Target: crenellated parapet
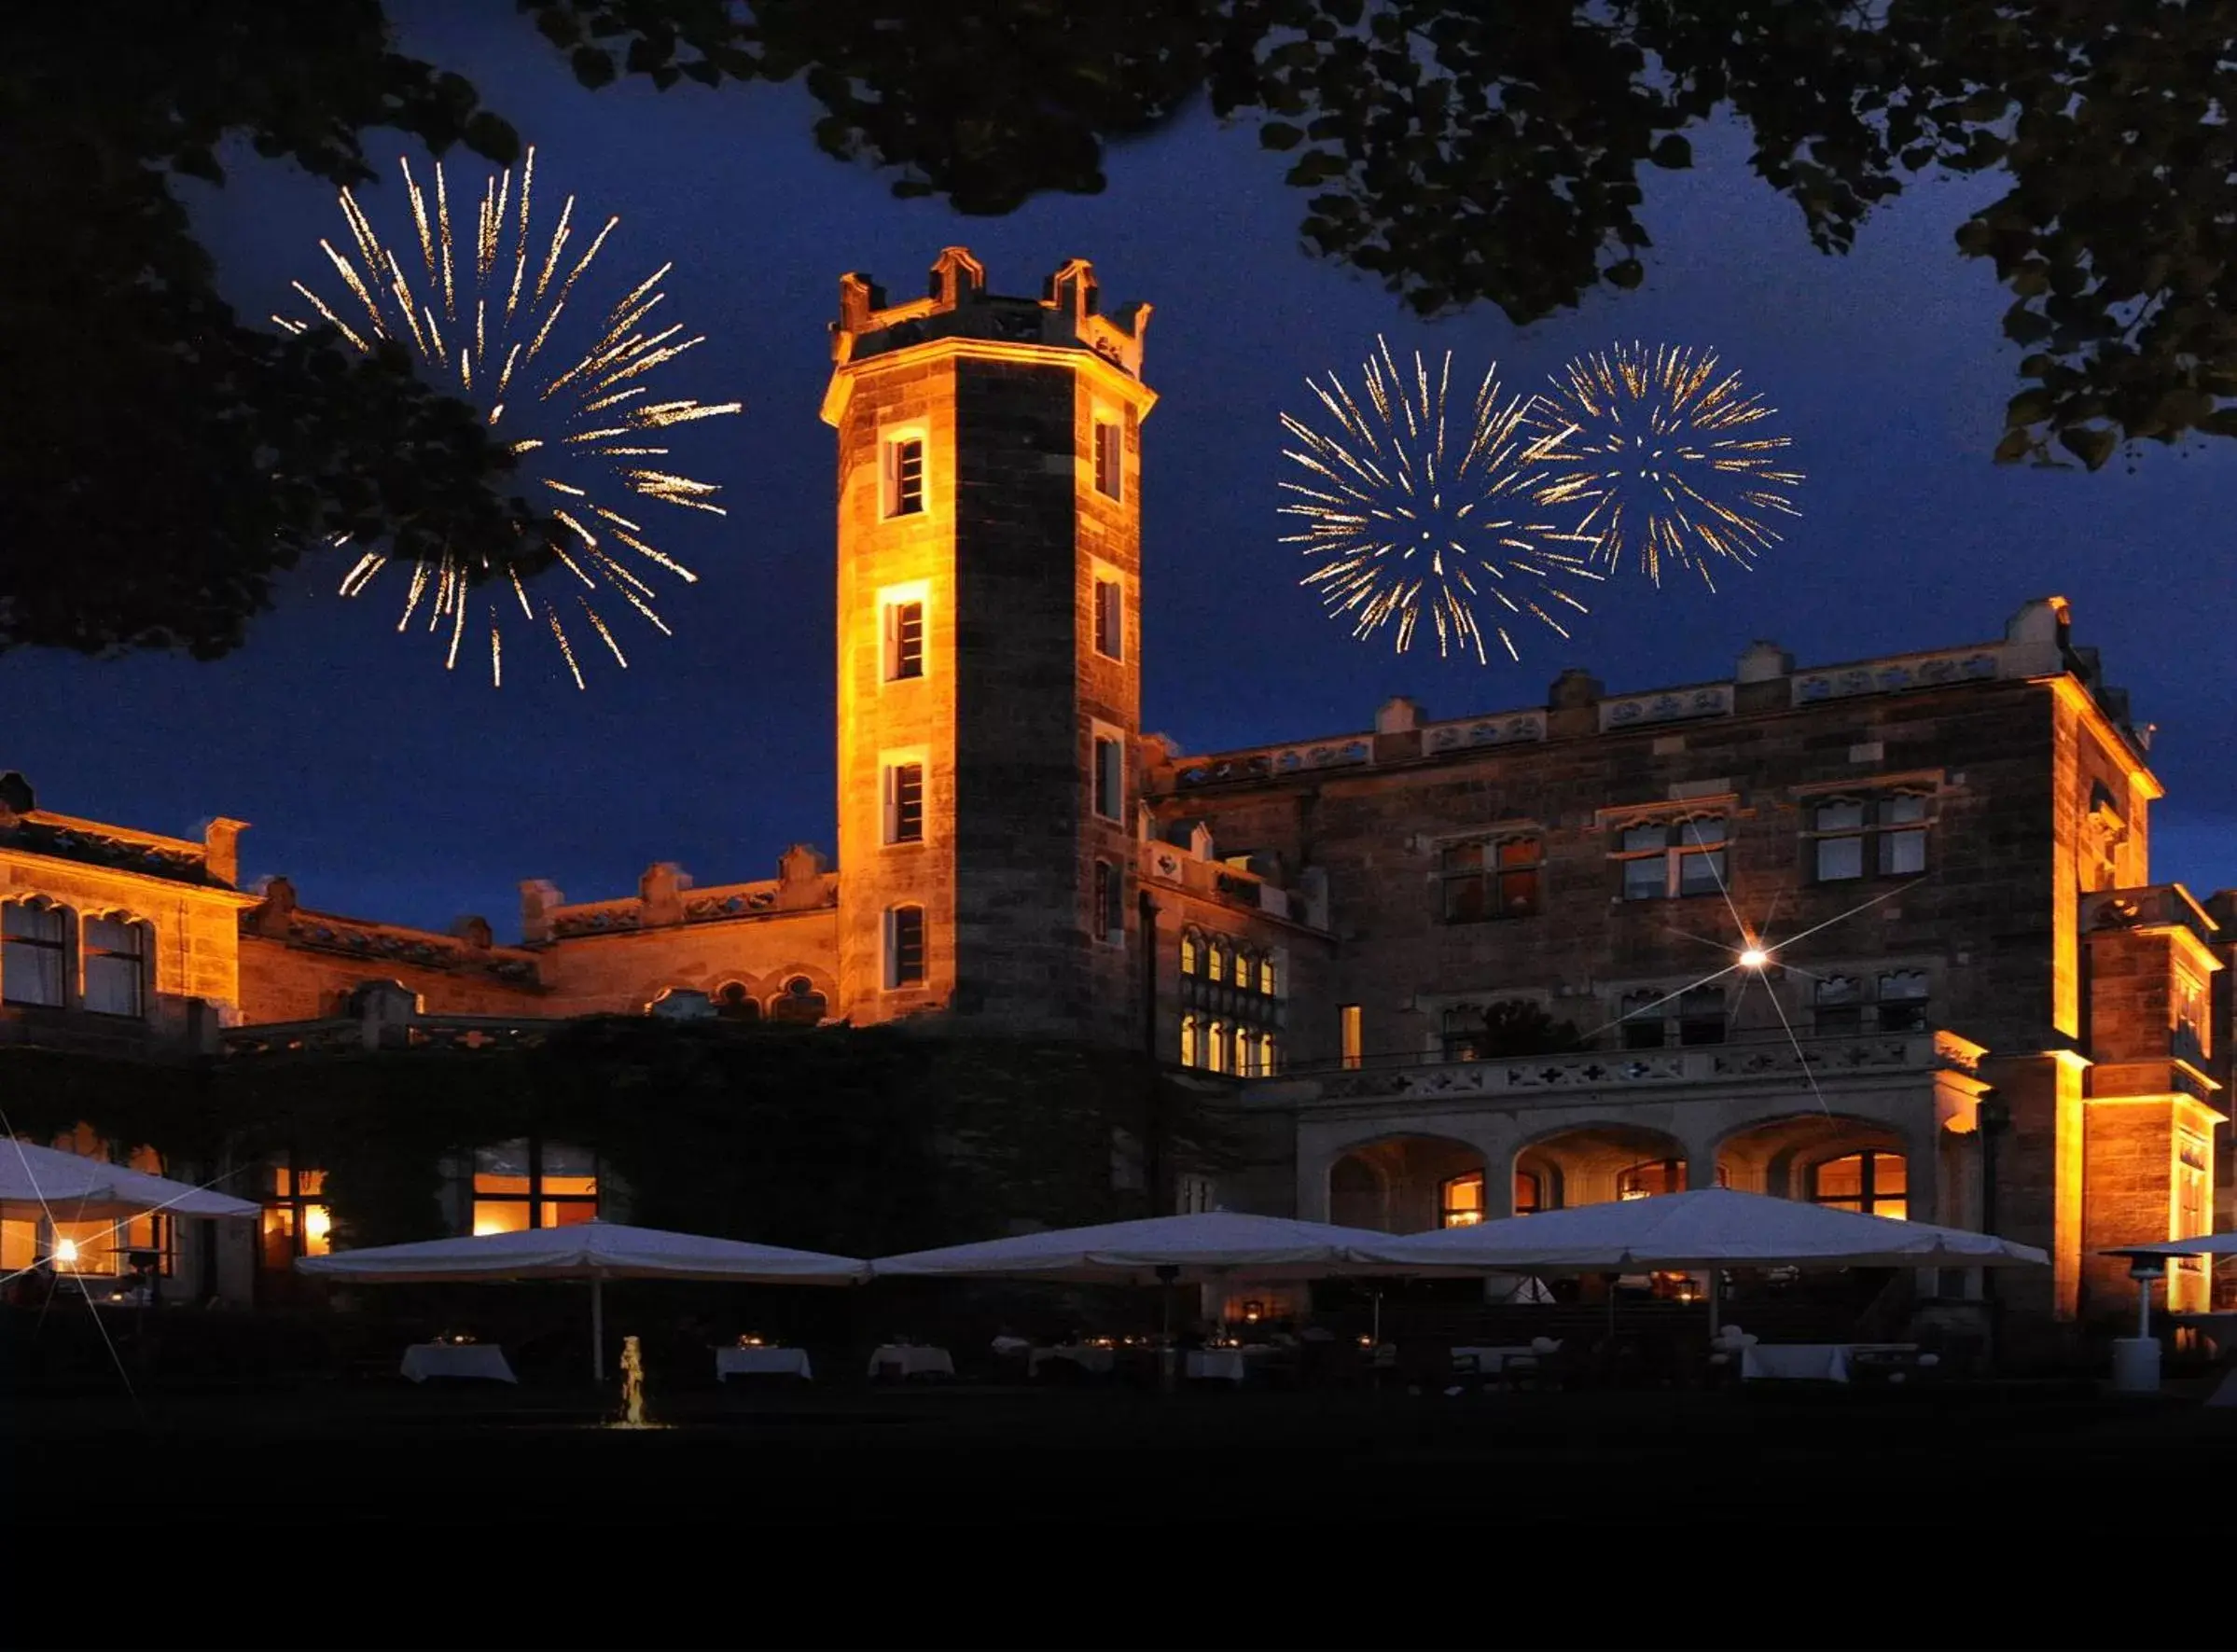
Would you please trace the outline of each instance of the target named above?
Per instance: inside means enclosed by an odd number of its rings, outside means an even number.
[[[851,272],[841,277],[840,316],[832,326],[832,359],[840,368],[868,358],[948,339],[968,344],[1089,351],[1132,380],[1142,379],[1144,336],[1152,307],[1138,301],[1107,317],[1099,309],[1099,286],[1090,262],[1071,258],[1048,277],[1040,298],[1006,296],[988,291],[985,267],[964,247],[949,247],[931,267],[927,296],[899,304],[889,303],[885,290],[861,272]]]

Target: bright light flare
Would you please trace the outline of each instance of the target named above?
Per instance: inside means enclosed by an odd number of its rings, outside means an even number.
[[[1800,516],[1792,495],[1805,477],[1784,456],[1793,441],[1767,425],[1776,410],[1742,387],[1739,372],[1724,370],[1715,351],[1634,343],[1575,359],[1533,410],[1534,437],[1523,461],[1541,474],[1531,499],[1540,508],[1568,513],[1567,531],[1611,575],[1633,560],[1659,588],[1666,563],[1693,569],[1714,591],[1714,567],[1721,563],[1746,569],[1783,538],[1775,520]]]
[[[639,326],[666,297],[656,289],[674,266],[664,265],[602,312],[576,291],[619,221],[610,216],[571,261],[562,257],[575,230],[575,197],[568,197],[548,239],[533,224],[534,148],[516,175],[510,168],[486,180],[478,199],[462,193],[457,244],[444,167],[436,165],[432,199],[406,162],[399,162],[410,220],[403,257],[382,242],[353,190],[340,193],[350,247],[321,240],[320,248],[349,297],[337,306],[299,281],[292,285],[317,319],[274,315],[293,334],[324,323],[362,353],[384,341],[409,341],[431,382],[474,402],[507,444],[527,482],[538,482],[632,530],[615,534],[626,554],[690,584],[698,576],[603,502],[624,493],[675,507],[722,516],[717,484],[635,462],[671,452],[646,437],[743,410],[738,400],[639,399],[645,384],[615,392],[617,382],[648,376],[704,340],[672,341],[681,326],[648,333]],[[537,618],[521,585],[521,569],[556,551],[560,562],[594,592],[617,596],[663,634],[673,634],[651,604],[652,589],[620,560],[598,551],[590,573],[561,545],[525,534],[502,544],[447,548],[438,556],[410,561],[400,632],[432,595],[427,630],[447,632],[445,669],[456,666],[472,587],[508,576],[530,625]],[[368,548],[340,582],[343,597],[362,595],[392,559],[382,548]],[[584,687],[580,665],[558,610],[546,604],[542,614],[571,679]],[[502,686],[501,607],[490,605],[492,685]],[[587,620],[618,662],[625,654],[598,609],[583,602]],[[598,546],[579,519],[561,510],[552,514],[595,552]],[[560,326],[573,298],[575,324]]]
[[[1771,961],[1771,955],[1760,948],[1750,946],[1740,951],[1737,956],[1739,966],[1753,970],[1759,970],[1767,966]]]
[[[1405,371],[1380,337],[1353,393],[1336,375],[1308,384],[1319,407],[1312,422],[1284,413],[1282,427],[1296,445],[1283,451],[1303,473],[1280,483],[1291,498],[1279,508],[1304,525],[1283,538],[1314,564],[1300,582],[1362,641],[1394,626],[1396,650],[1410,649],[1426,615],[1442,658],[1458,653],[1488,664],[1493,640],[1510,661],[1520,659],[1512,622],[1531,618],[1566,639],[1561,611],[1587,612],[1566,583],[1600,578],[1573,549],[1563,549],[1554,519],[1535,498],[1552,479],[1527,458],[1534,440],[1530,400],[1504,396],[1494,364],[1472,394],[1453,394],[1451,351],[1434,371],[1418,350]]]

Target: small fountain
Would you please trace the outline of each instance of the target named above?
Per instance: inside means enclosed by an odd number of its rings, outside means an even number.
[[[623,1377],[623,1416],[618,1426],[638,1430],[648,1426],[644,1416],[643,1368],[639,1340],[635,1335],[625,1337],[620,1361]]]

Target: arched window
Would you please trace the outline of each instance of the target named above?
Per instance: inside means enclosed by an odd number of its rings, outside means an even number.
[[[69,910],[42,898],[0,905],[0,1002],[60,1007],[66,1004],[68,942],[71,926]]]
[[[1440,1187],[1440,1226],[1446,1229],[1481,1224],[1485,1216],[1485,1182],[1482,1173],[1469,1173],[1444,1180]]]
[[[1230,1070],[1239,1076],[1257,1076],[1256,1038],[1251,1030],[1239,1024],[1233,1032],[1232,1063]]]
[[[576,1147],[529,1137],[476,1149],[473,1180],[473,1232],[477,1235],[569,1226],[595,1219],[598,1207],[598,1174],[594,1154]]]
[[[1274,958],[1271,952],[1261,956],[1258,962],[1257,990],[1262,994],[1270,997],[1278,995]]]
[[[1862,992],[1859,982],[1853,977],[1834,975],[1824,977],[1815,982],[1813,990],[1813,1031],[1820,1035],[1836,1036],[1854,1034],[1862,1029]]]
[[[1907,1163],[1901,1154],[1880,1150],[1866,1150],[1820,1163],[1811,1173],[1811,1201],[1828,1207],[1900,1219],[1907,1219]]]
[[[761,1006],[743,982],[733,980],[725,983],[717,989],[714,1001],[716,1015],[722,1019],[746,1022],[758,1021],[761,1018]]]
[[[795,976],[786,980],[770,1006],[769,1019],[783,1023],[812,1026],[819,1024],[827,1016],[827,1001],[806,976]]]
[[[1223,982],[1227,978],[1227,951],[1223,943],[1215,937],[1208,945],[1208,979],[1215,982]]]
[[[1258,1076],[1271,1077],[1276,1076],[1278,1069],[1277,1037],[1272,1032],[1259,1034]]]
[[[1180,938],[1179,968],[1183,976],[1195,975],[1202,965],[1202,951],[1200,938],[1193,929],[1183,929]]]
[[[1198,1016],[1191,1012],[1182,1015],[1180,1028],[1180,1062],[1184,1066],[1194,1067],[1202,1063],[1202,1024]]]
[[[126,916],[90,917],[83,925],[82,949],[84,981],[83,1007],[91,1012],[135,1019],[144,1017],[147,959],[147,925]]]
[[[1206,1067],[1215,1072],[1227,1072],[1228,1040],[1228,1028],[1226,1022],[1217,1020],[1211,1021],[1207,1037],[1207,1053]]]

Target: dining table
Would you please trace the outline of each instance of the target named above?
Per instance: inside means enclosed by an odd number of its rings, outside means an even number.
[[[873,1380],[886,1374],[889,1367],[897,1367],[897,1374],[904,1379],[930,1376],[954,1377],[952,1355],[943,1348],[909,1344],[889,1344],[878,1347],[869,1358],[868,1373]]]
[[[1852,1357],[1860,1354],[1902,1354],[1917,1352],[1915,1343],[1841,1343],[1774,1344],[1756,1342],[1743,1349],[1741,1373],[1743,1381],[1813,1381],[1846,1383],[1850,1381]]]
[[[485,1381],[517,1384],[517,1378],[500,1346],[494,1344],[436,1342],[408,1345],[401,1360],[400,1374],[407,1380],[420,1384],[433,1379]]]
[[[1028,1358],[1028,1376],[1036,1377],[1044,1364],[1054,1362],[1069,1363],[1091,1374],[1103,1375],[1112,1373],[1116,1365],[1116,1350],[1109,1346],[1088,1344],[1063,1344],[1032,1349]]]
[[[733,1376],[792,1376],[803,1381],[813,1381],[812,1361],[804,1349],[756,1345],[717,1348],[714,1352],[716,1379],[719,1383]]]

